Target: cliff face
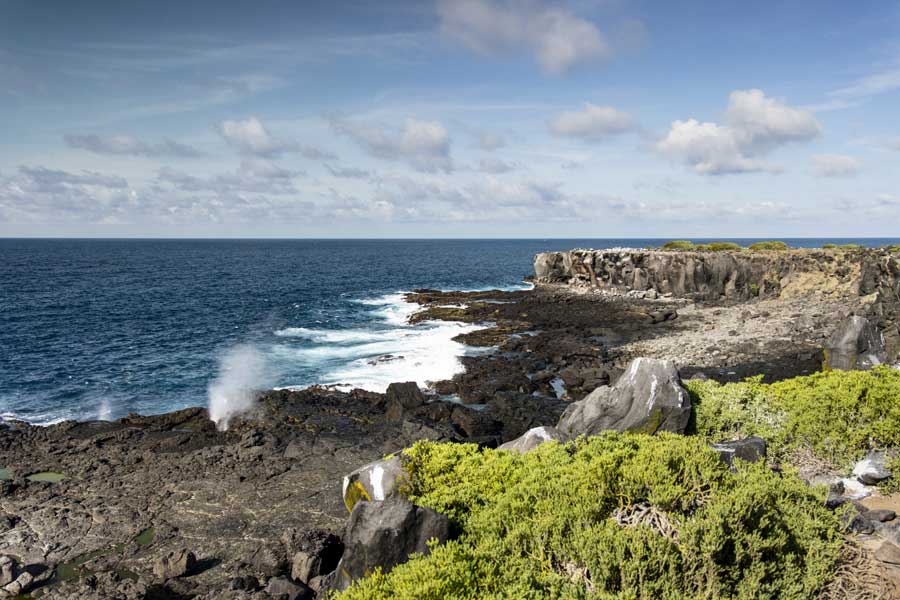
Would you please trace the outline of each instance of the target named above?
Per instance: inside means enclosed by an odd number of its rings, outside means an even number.
[[[801,249],[781,252],[707,252],[640,250],[577,250],[536,254],[534,265],[536,283],[552,283],[597,289],[613,293],[634,293],[651,297],[656,294],[707,302],[741,302],[757,298],[772,299],[814,295],[840,301],[851,310],[869,317],[884,333],[893,356],[900,347],[900,254],[878,249],[852,250]]]

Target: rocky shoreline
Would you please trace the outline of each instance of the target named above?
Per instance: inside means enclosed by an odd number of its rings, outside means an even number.
[[[594,405],[623,405],[623,398],[655,397],[656,386],[625,386],[622,375],[641,358],[662,369],[654,377],[680,389],[680,381],[698,377],[727,383],[758,375],[771,382],[816,372],[841,357],[855,361],[870,349],[857,347],[862,334],[842,342],[838,334],[854,316],[865,319],[884,341],[878,361],[896,363],[900,337],[900,258],[884,251],[793,251],[786,253],[721,253],[577,250],[536,256],[533,291],[446,292],[419,289],[406,298],[423,308],[411,320],[447,320],[486,324],[485,328],[460,336],[458,342],[490,350],[461,358],[466,371],[421,390],[413,383],[394,383],[385,394],[318,387],[264,393],[253,410],[232,420],[227,431],[219,431],[201,407],[153,417],[133,415],[114,422],[68,422],[46,427],[6,422],[0,429],[0,551],[0,595],[48,598],[227,599],[313,598],[336,584],[334,573],[339,559],[354,565],[349,548],[363,540],[364,517],[355,515],[348,529],[348,490],[357,489],[345,477],[421,440],[469,442],[492,448],[507,443],[522,451],[548,439],[595,433],[594,428],[646,429],[647,418],[631,414],[603,423],[587,418]],[[405,505],[391,506],[389,514],[419,536],[404,537],[404,548],[422,551],[422,531],[439,538],[451,535],[439,517]],[[649,429],[683,432],[691,412],[683,406]],[[895,501],[875,496],[867,510],[885,510],[865,522],[887,517]],[[360,484],[364,500],[390,496]],[[895,536],[894,526],[873,526],[861,530]],[[888,577],[899,578],[897,568],[888,563]],[[722,450],[728,457],[744,448]]]

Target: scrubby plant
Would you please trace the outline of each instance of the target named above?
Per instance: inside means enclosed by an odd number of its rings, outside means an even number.
[[[712,242],[708,245],[709,251],[740,251],[744,249],[736,243],[732,242]]]
[[[784,460],[794,451],[809,450],[836,468],[845,468],[863,456],[870,449],[900,447],[900,371],[882,366],[870,371],[829,371],[764,385],[758,377],[738,383],[720,384],[713,381],[686,381],[695,403],[696,432],[711,441],[753,435],[761,436],[768,441],[770,456],[775,460]]]
[[[547,443],[524,455],[479,448],[473,445],[420,442],[404,453],[412,479],[406,491],[413,501],[448,515],[460,533],[457,539],[432,548],[429,556],[416,556],[387,574],[377,571],[337,597],[341,600],[445,600],[556,599],[560,600],[784,599],[813,598],[832,579],[843,545],[838,517],[823,506],[823,490],[809,488],[796,478],[777,474],[760,464],[739,463],[736,472],[728,470],[700,436],[620,434],[611,433],[566,444]]]
[[[789,247],[784,241],[763,241],[754,243],[749,246],[749,249],[753,251],[784,251],[789,249]]]
[[[664,243],[661,249],[666,250],[678,250],[682,251],[695,249],[695,244],[688,240],[674,240]]]
[[[833,243],[826,243],[821,247],[824,249],[834,249],[838,248],[837,244]]]

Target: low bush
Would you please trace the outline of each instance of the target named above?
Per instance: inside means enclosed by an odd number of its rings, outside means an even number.
[[[710,251],[740,251],[744,249],[736,243],[732,242],[713,242],[707,245]]]
[[[789,249],[789,247],[784,241],[763,241],[754,243],[749,246],[749,249],[753,251],[784,251]]]
[[[678,250],[682,251],[687,250],[694,250],[696,245],[692,242],[687,240],[673,240],[665,243],[661,248],[664,250]]]
[[[686,382],[695,403],[696,432],[711,441],[754,435],[768,440],[770,457],[776,461],[786,460],[795,450],[809,450],[838,469],[847,468],[871,449],[900,446],[900,370],[882,366],[870,371],[829,371],[764,385],[759,378],[728,384],[694,380]]]
[[[777,474],[761,464],[739,463],[735,473],[725,467],[701,436],[618,434],[611,433],[566,444],[548,443],[524,455],[481,449],[474,445],[421,442],[404,452],[412,478],[407,493],[413,501],[448,515],[461,536],[384,574],[378,570],[338,596],[341,600],[384,600],[617,599],[813,599],[833,577],[843,544],[838,516],[822,506],[824,490],[809,488],[796,478]]]

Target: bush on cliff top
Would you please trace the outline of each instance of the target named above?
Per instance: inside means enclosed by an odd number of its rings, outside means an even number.
[[[880,367],[870,371],[829,371],[769,384],[762,384],[759,378],[724,385],[711,381],[687,381],[686,386],[693,395],[697,433],[711,441],[756,435],[768,440],[770,457],[777,461],[788,459],[793,451],[808,450],[838,469],[845,468],[863,456],[870,449],[900,446],[900,370]]]
[[[832,579],[843,542],[837,516],[823,507],[823,490],[811,490],[796,478],[780,476],[761,465],[740,464],[736,472],[730,472],[700,438],[663,434],[656,436],[610,433],[564,445],[550,442],[524,455],[481,449],[474,445],[421,442],[405,452],[412,475],[410,499],[448,515],[461,532],[461,537],[393,569],[389,574],[374,573],[338,596],[342,600],[384,600],[615,599],[709,599],[812,598]]]
[[[789,249],[789,247],[784,241],[763,241],[754,243],[749,246],[749,249],[753,251],[784,251]]]

